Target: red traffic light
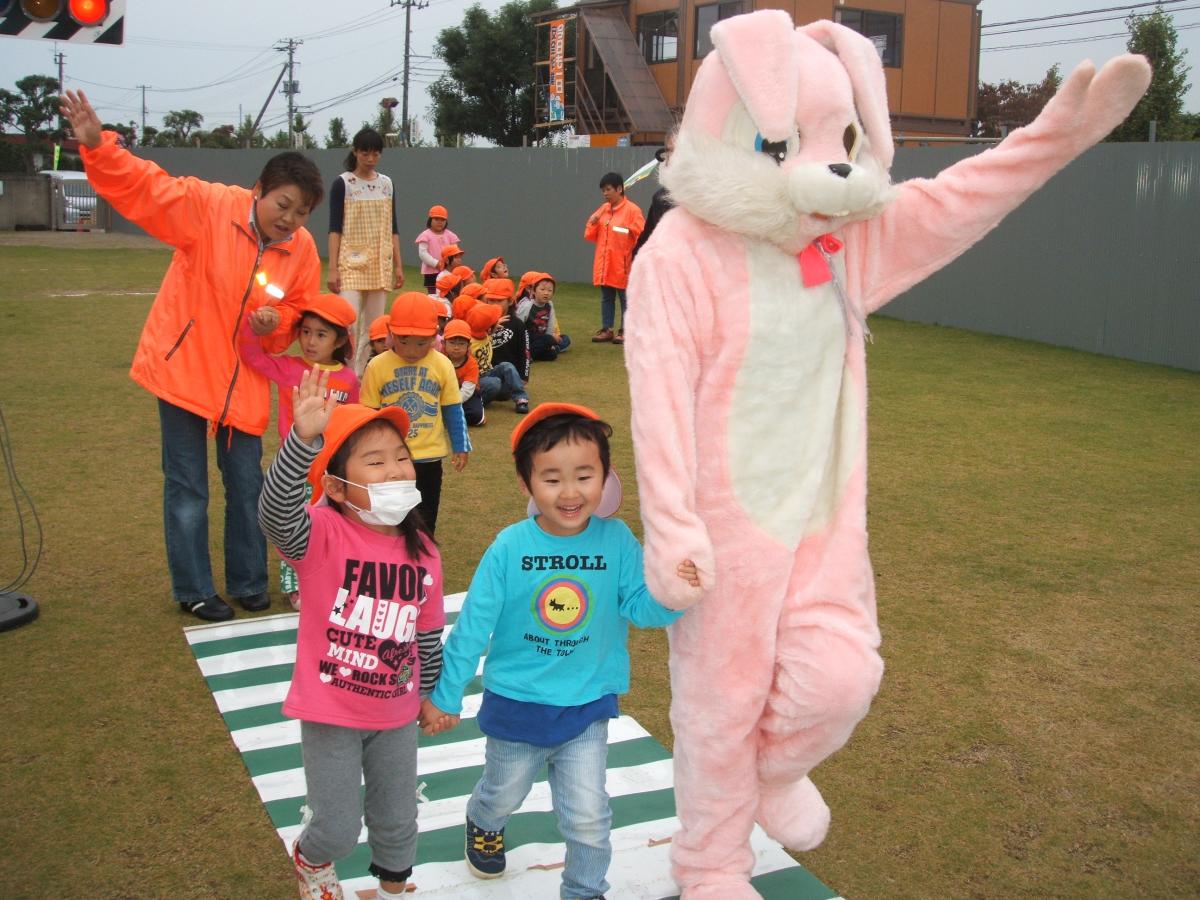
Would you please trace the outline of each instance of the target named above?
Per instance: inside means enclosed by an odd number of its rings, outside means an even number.
[[[93,27],[102,24],[108,16],[109,10],[109,0],[69,0],[69,12],[72,19],[82,27]]]

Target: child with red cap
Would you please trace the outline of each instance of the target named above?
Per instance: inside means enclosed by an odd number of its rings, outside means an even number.
[[[259,338],[272,333],[278,324],[278,312],[269,304],[247,315],[239,335],[239,351],[246,364],[276,384],[278,396],[278,429],[282,441],[292,426],[292,390],[298,385],[303,374],[314,369],[329,372],[329,393],[338,403],[357,403],[359,398],[359,380],[351,364],[354,352],[349,332],[356,320],[356,312],[350,303],[338,295],[320,293],[302,301],[294,333],[301,352],[299,356],[266,354]],[[284,561],[280,561],[280,588],[294,610],[300,608],[300,590],[295,571]]]
[[[482,426],[485,419],[481,394],[478,389],[479,375],[478,364],[470,352],[472,334],[471,329],[467,322],[460,319],[454,319],[447,324],[443,333],[444,347],[443,352],[454,367],[462,401],[464,417],[468,426]]]
[[[308,814],[291,852],[302,898],[345,898],[333,863],[356,850],[365,811],[372,874],[379,878],[379,898],[401,898],[411,875],[417,840],[417,730],[435,734],[445,717],[431,718],[428,697],[441,667],[441,635],[445,624],[442,566],[436,545],[415,507],[419,498],[407,440],[411,422],[402,408],[389,406],[377,412],[356,404],[337,405],[329,395],[328,371],[306,371],[294,392],[294,423],[268,471],[259,503],[258,525],[301,574],[306,598],[300,613],[291,683],[282,709],[285,716],[299,721]],[[305,487],[313,488],[313,505],[305,503]]]
[[[480,385],[485,406],[495,399],[513,399],[516,412],[524,415],[529,407],[526,385],[529,381],[531,361],[528,335],[523,322],[510,314],[513,295],[513,284],[508,278],[493,278],[484,282],[484,291],[481,304],[496,307],[500,312],[497,326],[491,329],[491,346],[490,367],[480,366],[481,380]]]
[[[361,395],[363,404],[372,408],[399,406],[408,414],[410,425],[407,437],[416,471],[417,486],[421,492],[421,512],[432,534],[436,526],[442,480],[442,460],[449,455],[455,470],[461,472],[466,465],[471,446],[467,432],[456,375],[448,359],[433,347],[438,334],[438,307],[427,295],[416,292],[404,292],[394,301],[390,316],[391,348],[370,361],[364,375]]]
[[[498,878],[506,869],[505,827],[510,816],[520,807],[543,765],[548,768],[552,802],[567,849],[560,894],[563,898],[598,898],[608,890],[606,875],[611,857],[611,811],[605,783],[609,719],[619,716],[618,697],[629,690],[628,626],[664,627],[681,615],[659,604],[644,585],[641,546],[625,524],[602,508],[610,469],[609,426],[585,406],[541,403],[513,430],[511,445],[522,492],[533,501],[534,515],[501,531],[479,563],[458,620],[445,645],[443,669],[427,710],[429,721],[452,727],[462,710],[463,696],[485,650],[482,702],[475,722],[486,737],[485,767],[467,805],[465,855],[468,869],[479,878]],[[698,585],[695,565],[684,559],[676,570],[680,578]]]
[[[433,292],[437,275],[441,268],[441,251],[445,246],[458,243],[460,237],[448,228],[448,213],[446,207],[441,205],[433,205],[429,210],[425,229],[415,239],[421,264],[420,268],[424,281],[426,292]]]
[[[553,361],[570,347],[570,337],[560,332],[552,301],[557,281],[548,273],[532,273],[530,280],[530,295],[517,303],[516,316],[525,324],[529,337],[531,359],[536,360]]]

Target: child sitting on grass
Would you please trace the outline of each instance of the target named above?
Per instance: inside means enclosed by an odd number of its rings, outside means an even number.
[[[557,281],[548,273],[536,273],[531,280],[531,296],[519,301],[516,308],[516,317],[525,323],[529,338],[531,359],[543,361],[553,361],[570,347],[570,338],[560,332],[552,301]]]
[[[486,552],[472,580],[462,611],[444,649],[444,666],[427,714],[429,722],[449,726],[461,711],[463,695],[485,650],[484,692],[476,723],[486,736],[485,766],[467,805],[465,858],[470,871],[479,878],[498,878],[506,868],[505,826],[524,801],[542,765],[547,766],[553,806],[567,850],[560,895],[565,898],[599,898],[610,888],[605,877],[611,858],[611,812],[605,788],[608,720],[618,716],[618,696],[629,690],[628,624],[661,628],[681,615],[656,603],[643,580],[641,547],[623,521],[595,516],[609,471],[611,428],[589,409],[569,404],[541,404],[513,430],[511,445],[522,492],[533,500],[539,513],[503,530]],[[678,567],[678,576],[697,586],[696,567],[686,559]]]
[[[512,314],[513,284],[508,278],[493,278],[485,282],[481,303],[499,308],[500,315],[497,325],[491,329],[491,368],[485,372],[481,367],[483,399],[485,405],[495,399],[513,398],[516,412],[523,414],[528,411],[527,385],[531,374],[531,361],[528,335],[523,322]],[[520,381],[520,386],[501,372],[506,366],[510,367]]]
[[[444,344],[444,353],[454,367],[462,401],[464,417],[468,426],[479,426],[484,424],[485,418],[481,394],[478,388],[479,376],[478,364],[469,351],[472,335],[469,324],[460,319],[455,319],[448,323],[443,334]]]
[[[375,411],[356,404],[338,405],[330,395],[328,371],[306,370],[293,390],[294,422],[267,474],[257,513],[262,530],[299,572],[306,590],[296,641],[296,659],[283,713],[299,721],[309,817],[291,851],[302,900],[341,900],[344,895],[333,864],[356,849],[365,808],[372,872],[379,880],[378,898],[402,898],[415,858],[417,835],[416,787],[418,718],[430,734],[441,728],[441,718],[430,720],[426,695],[438,676],[444,615],[441,561],[437,547],[418,514],[413,465],[404,437],[409,430],[408,416],[397,406]],[[308,485],[314,490],[314,504],[304,503]]]

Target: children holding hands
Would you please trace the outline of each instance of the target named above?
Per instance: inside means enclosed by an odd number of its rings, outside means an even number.
[[[547,765],[553,805],[567,849],[560,896],[567,898],[598,898],[609,888],[605,878],[611,856],[609,802],[605,788],[608,720],[618,715],[618,696],[629,690],[628,624],[661,628],[681,615],[660,605],[649,593],[643,580],[641,547],[623,521],[596,516],[610,468],[609,427],[590,409],[569,404],[541,404],[522,420],[512,434],[511,445],[522,492],[534,501],[539,514],[504,529],[485,553],[472,580],[463,609],[443,651],[443,670],[424,716],[434,727],[451,725],[462,708],[463,695],[485,650],[484,692],[476,723],[486,737],[485,768],[467,804],[465,856],[471,872],[481,878],[498,878],[506,868],[504,832],[509,817],[520,807],[542,765]],[[684,559],[677,570],[680,578],[698,586],[695,565]]]
[[[421,724],[430,733],[452,726],[456,719],[433,708],[427,698],[441,666],[441,633],[445,623],[441,561],[435,542],[416,509],[415,472],[405,437],[411,425],[403,408],[372,410],[356,404],[339,405],[329,392],[330,372],[310,368],[293,389],[293,424],[268,472],[257,512],[261,528],[302,576],[306,599],[300,611],[294,671],[282,712],[299,721],[309,817],[292,849],[301,898],[336,900],[344,896],[333,863],[355,850],[365,809],[372,873],[380,879],[378,898],[401,898],[414,863],[417,836],[416,807],[417,727]],[[305,504],[306,485],[312,485],[313,503]]]

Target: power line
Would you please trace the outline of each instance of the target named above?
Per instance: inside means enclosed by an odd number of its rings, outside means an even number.
[[[1122,21],[1127,17],[1120,16],[1092,19],[1076,22],[1069,22],[1012,29],[1004,31],[991,32],[983,36],[988,38],[1002,35],[1061,28],[1067,28],[1113,21]],[[1200,5],[1175,8],[1172,13],[1200,9]]]
[[[1128,38],[1128,32],[1115,32],[1115,33],[1024,44],[989,47],[981,47],[981,52],[990,52],[1027,49],[1084,43],[1119,38]],[[1200,22],[1174,26],[1176,31],[1189,30],[1200,26]]]
[[[1135,9],[1153,6],[1169,6],[1185,1],[1183,0],[1155,0],[1155,2],[1150,2],[1092,10],[1087,10],[1068,13],[1060,13],[1047,16],[1002,22],[984,24],[980,27],[984,29],[1034,22],[1055,20],[1124,10],[1129,11]]]

